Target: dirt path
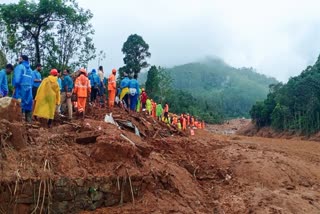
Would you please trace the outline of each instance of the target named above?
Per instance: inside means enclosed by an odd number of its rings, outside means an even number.
[[[173,191],[152,193],[136,202],[135,206],[129,205],[122,207],[107,208],[96,211],[96,213],[213,213],[298,213],[320,213],[320,144],[316,142],[261,138],[230,135],[213,134],[206,131],[198,130],[195,137],[184,143],[180,139],[167,141],[171,150],[162,153],[166,161],[182,167],[189,172],[189,176],[173,172],[176,192],[180,193],[174,196]]]

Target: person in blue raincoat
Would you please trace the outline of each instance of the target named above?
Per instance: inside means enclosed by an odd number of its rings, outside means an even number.
[[[140,89],[139,84],[137,80],[138,75],[136,74],[134,74],[134,76],[130,81],[128,86],[129,88],[130,105],[130,109],[131,111],[135,111],[139,96],[140,93],[139,92]]]
[[[0,72],[0,98],[3,97],[7,96],[9,92],[7,76],[8,75],[13,71],[13,66],[11,64],[7,64],[5,69],[2,69]]]
[[[96,70],[94,69],[93,68],[89,77],[90,82],[91,86],[91,102],[95,102],[99,91],[100,83],[101,85],[100,79],[98,75]]]
[[[120,95],[120,100],[124,100],[124,101],[126,105],[126,107],[129,107],[129,86],[128,88],[130,80],[128,77],[128,74],[124,72],[123,74],[124,78],[124,79],[121,80],[120,85],[121,92]]]
[[[21,99],[21,105],[22,111],[25,115],[25,120],[30,123],[32,118],[32,108],[33,104],[32,89],[33,82],[32,71],[30,67],[29,61],[27,56],[22,54],[19,58],[19,63],[14,70],[13,83],[14,89],[14,93],[13,98],[17,99]]]

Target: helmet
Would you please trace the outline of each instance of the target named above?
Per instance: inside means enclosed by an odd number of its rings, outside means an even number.
[[[83,68],[82,67],[79,71],[81,72],[79,73],[82,73],[86,75],[87,75],[87,73],[85,69]]]
[[[58,74],[58,73],[57,69],[53,69],[50,71],[50,75],[55,76],[59,75]]]
[[[115,74],[116,74],[117,70],[114,68],[113,70],[112,68],[112,73]]]

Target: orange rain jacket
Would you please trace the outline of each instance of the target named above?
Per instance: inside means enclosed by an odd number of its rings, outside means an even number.
[[[78,97],[86,98],[91,91],[91,87],[89,79],[83,74],[81,74],[76,80],[75,82],[74,93],[76,93]]]
[[[169,111],[169,106],[170,105],[166,104],[164,110],[164,112],[168,113]]]
[[[116,90],[116,82],[115,75],[114,74],[110,74],[108,80],[108,91],[115,90]]]

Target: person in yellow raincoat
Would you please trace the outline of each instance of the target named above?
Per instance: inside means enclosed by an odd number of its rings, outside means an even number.
[[[37,117],[48,119],[48,127],[50,128],[52,125],[52,121],[53,121],[57,105],[60,105],[60,89],[57,80],[58,71],[56,69],[52,69],[50,72],[50,76],[44,79],[40,85],[38,89],[37,94],[35,98],[35,106],[33,114],[36,118]]]
[[[152,103],[150,99],[148,98],[146,101],[146,109],[149,115],[151,115],[152,105]]]

